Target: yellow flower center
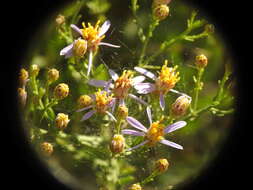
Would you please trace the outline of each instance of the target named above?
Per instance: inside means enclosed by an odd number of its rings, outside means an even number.
[[[95,105],[96,107],[96,111],[100,113],[105,113],[107,111],[109,103],[112,101],[112,96],[114,95],[108,96],[108,93],[105,91],[101,92],[101,90],[100,89],[99,91],[95,93],[96,101]]]
[[[87,48],[87,41],[82,39],[78,39],[74,44],[73,48],[74,52],[75,55],[79,57],[83,57],[86,52]]]
[[[84,22],[82,23],[83,27],[83,29],[81,29],[83,38],[86,40],[87,40],[88,44],[88,48],[91,48],[91,50],[95,51],[97,48],[100,41],[105,37],[104,35],[100,36],[98,36],[99,34],[100,29],[99,24],[100,24],[100,20],[98,20],[96,24],[94,25],[96,26],[92,26],[89,22],[87,26],[86,26]]]
[[[132,71],[128,71],[124,70],[122,75],[115,81],[115,85],[113,90],[116,97],[119,98],[125,98],[128,94],[129,89],[132,87],[132,81],[133,73]]]
[[[165,94],[171,89],[174,88],[175,84],[180,80],[179,73],[180,72],[176,72],[177,66],[173,67],[175,68],[169,67],[167,67],[168,62],[166,59],[164,64],[164,66],[163,64],[160,74],[159,72],[159,76],[156,80],[156,83],[157,91],[160,95],[160,93]]]
[[[164,138],[163,135],[164,137],[164,125],[162,124],[161,123],[162,120],[155,122],[151,124],[150,129],[149,127],[148,131],[146,135],[146,138],[150,141],[147,143],[151,146],[153,146],[158,142]]]

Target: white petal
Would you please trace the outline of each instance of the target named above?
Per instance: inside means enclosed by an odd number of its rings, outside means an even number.
[[[113,70],[109,69],[109,73],[113,80],[115,81],[120,77],[117,75],[118,74],[113,71]]]
[[[142,125],[139,121],[132,117],[127,117],[126,119],[127,121],[131,126],[144,132],[148,132],[147,131],[146,127]]]
[[[148,71],[145,69],[138,67],[134,67],[135,70],[140,73],[154,80],[156,80],[156,76],[152,73]]]
[[[186,126],[187,123],[184,121],[179,121],[174,123],[170,125],[169,125],[164,129],[164,133],[170,133],[183,127]]]
[[[133,83],[133,85],[135,85],[144,81],[145,79],[145,77],[143,76],[139,76],[135,77],[132,79]]]
[[[150,107],[148,106],[146,109],[148,117],[150,124],[151,126],[152,122],[152,116]]]
[[[161,92],[160,96],[160,100],[159,103],[160,101],[160,106],[163,111],[165,107],[165,101],[164,96]]]
[[[138,97],[132,94],[128,94],[129,97],[133,99],[146,106],[148,106],[148,102],[147,104],[145,101]]]
[[[107,110],[106,113],[113,121],[117,122],[116,118],[109,112]]]
[[[96,87],[105,87],[107,85],[107,81],[101,80],[92,79],[88,81],[88,84]]]
[[[110,27],[111,24],[109,20],[108,20],[104,22],[99,31],[98,37],[99,35],[99,37],[103,35],[107,32]]]
[[[163,139],[164,140],[158,141],[161,143],[168,146],[172,146],[171,147],[183,150],[183,147],[180,145],[176,143]]]
[[[134,86],[134,87],[137,91],[137,93],[142,94],[147,94],[153,92],[156,88],[154,84],[150,83],[139,83],[135,85]]]
[[[73,43],[65,47],[60,51],[60,55],[63,56],[61,55],[65,55],[70,51],[71,51],[73,47]]]
[[[149,142],[147,141],[149,140],[146,140],[141,143],[133,147],[128,149],[128,151],[129,151],[139,148],[139,147],[144,145]]]
[[[89,76],[91,69],[92,66],[93,54],[91,50],[89,54],[89,58],[88,67],[87,76]]]
[[[193,99],[188,95],[184,93],[182,93],[176,90],[172,89],[170,89],[170,93],[171,92],[181,95],[186,96],[188,98],[189,98],[190,101]]]
[[[82,36],[82,32],[76,25],[72,24],[69,26],[76,32],[80,35]]]
[[[104,42],[100,42],[99,45],[102,45],[111,47],[116,48],[120,48],[120,46],[111,44],[109,43]]]
[[[123,135],[124,134],[136,136],[145,136],[145,133],[143,132],[133,130],[129,129],[125,129],[121,131]]]

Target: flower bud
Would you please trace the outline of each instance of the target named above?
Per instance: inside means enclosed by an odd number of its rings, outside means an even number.
[[[62,130],[66,128],[70,120],[69,119],[67,114],[62,113],[58,113],[56,118],[55,120],[55,124],[58,129]]]
[[[159,159],[156,163],[155,165],[156,169],[160,172],[164,172],[167,171],[169,164],[167,160],[168,159]]]
[[[153,10],[153,13],[156,19],[161,20],[159,21],[166,19],[169,14],[169,8],[168,6],[164,4],[160,4],[160,5],[155,6]]]
[[[128,108],[124,105],[120,105],[118,108],[118,117],[124,119],[128,116]]]
[[[208,25],[205,25],[205,31],[209,34],[210,34],[214,33],[215,27],[214,29],[214,25],[210,24],[206,24]]]
[[[203,68],[207,66],[208,62],[208,61],[207,57],[203,54],[196,56],[195,61],[196,66],[199,68]]]
[[[171,114],[175,117],[179,117],[184,115],[189,107],[191,102],[191,99],[190,98],[183,95],[179,97],[178,97],[174,103],[172,105],[171,110]]]
[[[153,6],[161,5],[162,4],[166,5],[170,3],[172,1],[170,0],[153,0]]]
[[[27,81],[28,81],[29,73],[28,75],[27,69],[26,71],[23,67],[20,71],[19,75],[19,79],[20,85],[24,87],[25,86]]]
[[[86,95],[82,95],[82,97],[81,95],[77,101],[77,104],[79,109],[86,107],[92,104],[92,100],[90,96]]]
[[[54,97],[59,100],[63,99],[67,97],[69,93],[69,89],[68,85],[64,83],[61,83],[57,85],[54,90]]]
[[[75,40],[73,48],[74,55],[79,57],[83,57],[87,50],[87,41],[82,39],[78,39],[76,40]]]
[[[59,71],[58,70],[53,68],[54,69],[50,69],[47,74],[47,79],[49,83],[51,83],[55,81],[59,78]]]
[[[30,66],[30,75],[36,77],[37,77],[38,73],[39,75],[40,67],[39,69],[38,65],[34,64]]]
[[[41,142],[40,148],[42,153],[46,156],[51,156],[51,155],[53,152],[53,145],[52,144],[47,142],[43,142],[42,144]]]
[[[60,14],[57,16],[55,21],[58,26],[62,25],[65,21],[65,17],[62,15]]]
[[[138,184],[132,184],[134,185],[130,186],[129,190],[142,190],[142,187]]]
[[[18,95],[19,101],[22,106],[25,106],[27,98],[27,93],[25,89],[23,88],[18,88]]]
[[[110,149],[112,153],[119,153],[123,151],[125,144],[125,140],[123,136],[121,135],[116,134],[113,138],[110,145]]]

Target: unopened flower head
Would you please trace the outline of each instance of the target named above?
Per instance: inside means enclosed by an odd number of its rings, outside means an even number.
[[[113,95],[109,95],[108,92],[99,90],[99,91],[95,93],[95,108],[98,113],[105,113],[108,109],[110,106],[110,102],[111,104],[113,97],[112,99]]]
[[[53,145],[52,144],[47,142],[44,142],[40,144],[41,152],[46,156],[51,156],[53,152]]]
[[[79,110],[81,108],[83,108],[89,106],[92,104],[92,98],[90,96],[86,95],[81,95],[83,96],[80,96],[77,102]]]
[[[55,120],[55,124],[58,129],[62,130],[66,128],[70,120],[69,119],[67,114],[62,113],[58,113],[56,118]]]
[[[119,105],[118,110],[118,117],[124,119],[128,116],[128,108],[124,105]]]
[[[170,89],[174,88],[175,84],[180,80],[179,76],[179,72],[176,72],[177,66],[173,67],[175,68],[169,67],[167,67],[168,62],[166,59],[165,62],[159,74],[159,76],[156,80],[156,89],[159,93],[160,94],[166,94]]]
[[[20,70],[19,77],[20,84],[23,88],[25,86],[27,81],[28,81],[29,76],[28,71],[23,68]]]
[[[159,20],[164,20],[169,14],[169,8],[168,6],[164,4],[160,4],[160,5],[155,6],[153,10],[153,13],[156,19],[157,18]]]
[[[134,184],[130,186],[129,190],[142,190],[142,186],[141,188],[140,184]]]
[[[110,148],[111,152],[116,153],[120,153],[124,150],[125,144],[125,140],[123,136],[118,134],[114,135],[110,145]]]
[[[76,40],[75,41],[73,47],[73,52],[75,56],[79,57],[83,57],[85,54],[87,50],[87,41],[80,38]]]
[[[25,89],[23,88],[18,88],[18,95],[19,101],[22,106],[25,106],[27,98],[27,93]]]
[[[125,98],[128,94],[129,90],[132,86],[132,81],[133,73],[132,71],[128,71],[124,70],[122,75],[115,81],[113,92],[114,92],[116,98]]]
[[[58,80],[59,76],[59,71],[58,70],[53,68],[54,69],[50,69],[47,74],[47,79],[49,83],[51,83],[57,80]]]
[[[32,66],[31,64],[30,71],[30,75],[36,77],[37,77],[37,76],[39,73],[40,69],[38,65],[34,64]]]
[[[171,110],[171,114],[175,117],[179,117],[184,115],[188,109],[190,105],[191,102],[191,98],[187,96],[183,95],[179,97],[178,97],[174,103],[172,105]]]
[[[56,18],[55,21],[58,26],[62,25],[65,21],[65,17],[63,15],[59,14]]]
[[[205,68],[207,66],[208,62],[208,61],[207,57],[203,54],[199,55],[197,55],[195,61],[196,66],[199,68]]]
[[[167,171],[169,164],[168,160],[166,159],[160,159],[156,161],[155,166],[158,171],[162,173],[163,172]]]
[[[69,93],[69,89],[68,85],[64,83],[61,83],[57,85],[54,90],[54,97],[59,100],[63,99],[67,97]]]

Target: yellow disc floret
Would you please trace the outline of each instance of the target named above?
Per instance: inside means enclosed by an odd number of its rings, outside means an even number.
[[[124,70],[122,75],[115,81],[115,85],[113,91],[116,97],[119,98],[125,98],[128,94],[129,89],[132,87],[132,81],[133,73],[132,71],[128,71]]]
[[[162,120],[155,122],[151,124],[150,129],[149,127],[148,131],[146,135],[146,138],[150,141],[147,143],[151,146],[153,146],[158,142],[164,138],[163,135],[164,137],[164,126],[165,125],[161,124]]]
[[[96,111],[99,113],[104,113],[106,112],[108,108],[110,103],[111,103],[112,99],[112,96],[114,95],[110,95],[110,97],[106,91],[101,92],[101,90],[99,90],[99,91],[95,93],[96,100],[95,107]]]
[[[115,134],[111,142],[110,147],[111,152],[115,153],[119,153],[123,151],[125,144],[125,140],[123,136],[118,134]]]
[[[130,186],[129,189],[130,190],[142,190],[142,187],[138,184],[134,184]]]
[[[87,41],[82,39],[79,39],[75,41],[74,44],[73,49],[74,55],[79,57],[83,57],[87,50]]]
[[[83,108],[91,105],[92,103],[92,98],[90,96],[86,95],[82,95],[82,97],[81,95],[77,101],[78,108]]]
[[[177,66],[173,67],[175,68],[169,67],[167,67],[168,62],[166,59],[164,64],[164,66],[163,64],[160,74],[159,72],[159,76],[156,80],[156,84],[157,92],[158,93],[166,94],[170,89],[174,88],[175,84],[180,80],[179,73],[180,72],[176,72]]]

